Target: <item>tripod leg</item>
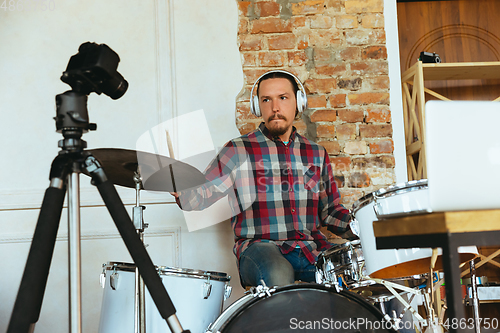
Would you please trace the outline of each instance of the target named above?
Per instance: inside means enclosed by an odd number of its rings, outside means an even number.
[[[172,332],[188,332],[183,330],[175,314],[176,310],[162,282],[150,257],[136,232],[134,225],[129,216],[113,184],[107,178],[98,162],[93,156],[89,156],[85,162],[88,171],[91,173],[94,185],[96,185],[105,204],[120,233],[123,240],[143,279],[160,314],[167,322]]]
[[[66,191],[63,181],[58,178],[52,179],[51,186],[46,191],[44,197],[25,268],[8,327],[7,333],[29,332],[30,326],[38,321],[48,276],[54,248]]]

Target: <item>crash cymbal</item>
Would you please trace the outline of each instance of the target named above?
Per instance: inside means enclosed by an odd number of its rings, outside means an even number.
[[[108,179],[116,185],[135,188],[134,175],[138,170],[141,176],[144,190],[161,191],[176,192],[199,186],[206,182],[204,175],[198,170],[190,165],[165,156],[139,151],[114,148],[102,148],[96,149],[86,150],[100,161]]]

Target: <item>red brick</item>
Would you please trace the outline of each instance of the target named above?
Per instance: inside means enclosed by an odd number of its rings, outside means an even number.
[[[365,172],[353,172],[349,177],[348,181],[347,186],[353,188],[360,188],[369,187],[370,185],[370,179],[369,175]]]
[[[317,143],[322,146],[327,150],[328,154],[333,155],[338,155],[340,152],[340,146],[338,142],[336,141],[327,141],[323,140],[318,142]]]
[[[358,77],[356,78],[343,78],[338,80],[338,87],[342,89],[346,89],[348,90],[355,91],[360,89],[362,84],[362,79]]]
[[[302,51],[296,51],[288,52],[288,65],[291,67],[297,66],[301,66],[305,64],[307,60],[307,56],[305,52],[306,51],[300,50]]]
[[[331,11],[335,13],[339,13],[343,11],[344,11],[344,4],[345,0],[326,0],[325,3],[326,5],[328,10]]]
[[[329,79],[309,79],[303,83],[306,90],[307,91],[313,94],[328,94],[334,91],[337,87],[336,79],[332,78],[327,78]]]
[[[290,23],[293,29],[294,28],[298,28],[305,27],[306,25],[306,19],[304,16],[300,16],[298,17],[293,17],[290,19]]]
[[[249,103],[237,103],[236,110],[236,117],[240,120],[256,119],[258,118],[251,113]]]
[[[331,64],[319,66],[316,66],[316,72],[317,74],[328,75],[335,75],[342,74],[346,72],[346,65],[344,64],[337,64],[333,63]]]
[[[330,107],[337,108],[345,107],[346,105],[346,94],[335,94],[337,95],[333,95],[329,96]]]
[[[243,59],[243,63],[241,64],[245,67],[249,67],[256,66],[256,58],[255,54],[251,53],[248,53],[244,52],[243,54],[242,52]]]
[[[380,168],[394,168],[395,164],[395,160],[393,156],[391,155],[378,155],[378,156],[358,158],[353,158],[352,162],[354,167],[363,168],[371,168],[375,167]]]
[[[344,110],[338,110],[337,113],[339,120],[350,123],[363,122],[364,118],[364,112],[362,111],[351,110],[347,109],[342,109]]]
[[[257,125],[255,123],[251,122],[245,122],[247,123],[242,123],[242,124],[238,126],[238,130],[240,131],[241,135],[242,135],[246,134],[256,129],[257,127]]]
[[[296,44],[296,39],[295,35],[290,33],[291,34],[281,34],[276,36],[270,37],[268,37],[268,40],[269,50],[277,50],[290,49],[294,49]]]
[[[303,2],[297,3],[292,3],[291,6],[292,14],[295,15],[301,15],[322,14],[324,11],[324,0],[320,1],[316,1],[308,0]]]
[[[330,47],[334,45],[338,45],[342,44],[344,37],[343,33],[339,31],[323,30],[314,30],[309,36],[309,41],[311,45],[315,46]]]
[[[360,59],[361,49],[360,47],[348,47],[346,48],[341,50],[339,54],[341,60],[356,60]]]
[[[293,126],[295,126],[298,133],[304,136],[307,131],[307,125],[301,120],[296,120],[293,122]]]
[[[354,74],[359,75],[380,75],[388,73],[388,65],[387,61],[367,61],[361,62],[351,63],[351,70]]]
[[[324,108],[328,105],[327,104],[326,96],[322,95],[315,95],[311,96],[307,96],[308,102],[308,107],[311,108]]]
[[[369,29],[364,30],[356,29],[350,30],[345,30],[345,39],[348,45],[361,45],[380,44],[384,44],[386,40],[385,31],[382,29],[377,30]]]
[[[317,137],[323,137],[330,138],[334,138],[335,132],[335,127],[334,125],[330,125],[318,124],[316,131]]]
[[[315,48],[313,49],[314,55],[314,60],[317,62],[321,62],[328,61],[330,60],[332,56],[332,52],[330,49],[324,48]]]
[[[354,124],[340,124],[342,125],[337,125],[336,130],[336,138],[339,140],[354,140],[356,137],[356,125]]]
[[[333,26],[333,22],[332,17],[324,15],[320,15],[322,16],[317,16],[312,18],[310,22],[310,25],[311,29],[328,29],[332,27]]]
[[[347,171],[350,169],[351,163],[351,158],[349,157],[332,157],[334,158],[330,158],[330,162],[331,162],[333,170],[338,171]]]
[[[380,75],[382,76],[370,77],[365,77],[363,81],[363,84],[365,88],[373,91],[374,90],[384,90],[389,89],[390,85],[390,81],[388,76],[386,75]]]
[[[391,153],[394,151],[394,145],[393,140],[389,139],[387,140],[383,140],[373,143],[369,143],[370,151],[372,154]]]
[[[367,109],[367,113],[366,122],[369,123],[390,123],[391,121],[391,113],[388,107],[373,107]]]
[[[384,4],[383,0],[351,0],[345,2],[345,7],[346,13],[366,13],[383,12]]]
[[[269,70],[263,69],[243,69],[243,72],[245,76],[246,80],[246,81],[248,84],[252,84],[262,75],[268,71]]]
[[[238,27],[238,34],[240,35],[248,33],[248,28],[249,22],[248,18],[240,17]]]
[[[365,47],[362,52],[362,58],[365,59],[387,59],[387,52],[386,47],[382,46],[368,46],[370,47]]]
[[[301,35],[296,38],[298,38],[297,43],[297,48],[298,50],[302,50],[306,49],[309,45],[309,37],[306,33],[305,35]]]
[[[345,183],[345,177],[342,175],[338,175],[340,176],[335,175],[334,178],[334,179],[336,183],[337,188],[341,188],[344,187]]]
[[[330,110],[326,109],[324,110],[317,110],[310,116],[311,122],[331,122],[336,121],[336,114],[335,110]]]
[[[255,5],[255,14],[260,17],[262,17],[275,16],[280,14],[280,7],[279,3],[270,1],[265,1],[263,2],[256,2]]]
[[[286,60],[286,58],[285,53],[281,52],[260,52],[258,55],[260,65],[263,67],[280,67],[284,65]]]
[[[351,105],[356,105],[379,104],[389,104],[389,93],[360,93],[358,94],[350,94],[348,95],[348,99]]]
[[[251,33],[255,34],[260,33],[275,33],[292,32],[292,23],[293,22],[277,18],[271,18],[265,18],[258,20],[252,21]]]
[[[240,1],[242,2],[237,2],[238,8],[240,12],[240,14],[244,16],[248,16],[249,14],[249,10],[251,7],[251,2],[249,1]]]
[[[360,135],[363,138],[389,137],[392,137],[392,126],[389,124],[381,124],[383,125],[375,124],[368,124],[366,125],[359,125]]]
[[[262,50],[263,48],[263,42],[261,36],[243,35],[239,38],[240,42],[240,48],[239,46],[240,51],[255,51]]]
[[[349,189],[341,188],[343,189],[339,189],[339,191],[341,195],[341,199],[340,203],[346,207],[351,207],[353,203],[355,203],[361,197],[366,194],[365,193],[362,189]]]
[[[378,28],[384,28],[385,24],[384,23],[384,17],[382,13],[377,13],[373,14],[363,15],[362,24],[363,28],[371,29]]]
[[[236,101],[238,103],[245,102],[249,102],[250,97],[251,85],[246,85],[248,86],[244,86],[243,88],[237,96]]]
[[[341,15],[336,17],[336,28],[341,29],[350,29],[357,28],[358,26],[358,17],[355,15]]]

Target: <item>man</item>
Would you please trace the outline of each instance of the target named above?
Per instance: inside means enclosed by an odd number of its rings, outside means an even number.
[[[340,197],[326,150],[298,134],[293,124],[294,118],[307,107],[306,95],[302,85],[296,77],[288,72],[276,70],[267,73],[259,78],[252,89],[251,108],[254,114],[263,118],[259,128],[227,143],[205,171],[205,176],[209,182],[197,189],[174,194],[180,207],[185,210],[202,210],[227,195],[234,214],[231,221],[235,236],[234,252],[237,258],[242,286],[255,286],[264,283],[269,286],[280,286],[290,284],[297,280],[315,282],[315,264],[318,254],[332,246],[318,228],[322,225],[327,225],[330,231],[347,238],[356,238],[349,226],[350,214],[340,203]],[[253,97],[253,91],[257,85],[257,94]]]

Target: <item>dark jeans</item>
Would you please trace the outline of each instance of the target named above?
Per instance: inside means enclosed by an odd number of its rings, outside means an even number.
[[[279,248],[274,243],[260,242],[256,242],[249,246],[240,256],[239,267],[241,282],[244,287],[249,286],[256,286],[262,283],[262,279],[268,287],[292,284],[298,279],[304,282],[315,282],[315,273],[316,269],[315,265],[310,263],[301,249],[297,248],[287,254],[282,254]]]

